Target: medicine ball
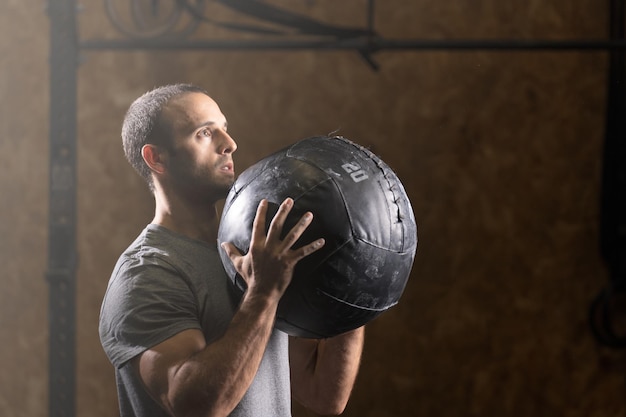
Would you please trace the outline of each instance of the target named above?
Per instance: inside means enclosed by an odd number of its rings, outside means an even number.
[[[275,327],[293,336],[316,338],[330,337],[360,327],[398,303],[408,280],[417,247],[417,227],[411,205],[403,186],[395,174],[381,159],[365,148],[342,137],[322,137],[304,139],[263,159],[246,170],[237,178],[225,201],[218,236],[219,243],[231,242],[244,254],[249,248],[253,221],[260,199],[268,199],[267,227],[284,199],[290,196],[295,202],[283,228],[285,235],[306,211],[314,213],[313,221],[293,247],[301,246],[321,237],[327,241],[324,247],[303,259],[296,265],[293,279],[279,303]],[[221,259],[234,288],[243,293],[245,285],[224,250],[220,248]]]

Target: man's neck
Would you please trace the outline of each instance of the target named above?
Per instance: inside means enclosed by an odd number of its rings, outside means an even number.
[[[152,223],[162,226],[172,231],[190,238],[200,240],[213,245],[217,239],[218,224],[217,211],[215,204],[202,205],[202,206],[187,204],[180,201],[167,200],[156,197],[155,215]]]

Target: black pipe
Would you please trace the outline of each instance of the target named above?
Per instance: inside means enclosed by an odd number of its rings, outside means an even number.
[[[376,37],[360,37],[351,39],[333,40],[286,40],[282,41],[272,40],[193,40],[162,38],[115,40],[85,40],[80,43],[79,48],[87,50],[308,50],[367,50],[371,52],[390,51],[406,51],[439,50],[447,51],[462,50],[489,50],[512,51],[537,50],[560,51],[613,51],[626,49],[626,40],[622,38],[605,40],[599,39],[589,39],[537,40],[527,39],[491,40],[487,39],[465,40],[437,40],[419,39],[395,40]]]
[[[590,320],[592,330],[598,341],[604,345],[615,348],[626,348],[626,335],[619,335],[615,328],[616,316],[624,314],[622,303],[626,298],[626,53],[622,48],[610,51],[608,80],[606,121],[602,179],[600,232],[600,251],[609,271],[610,282],[591,303]],[[610,0],[610,38],[621,42],[625,37],[625,26],[626,10],[624,0]]]

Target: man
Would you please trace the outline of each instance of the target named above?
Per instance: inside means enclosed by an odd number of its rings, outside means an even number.
[[[291,415],[291,395],[307,407],[320,414],[339,414],[344,410],[355,380],[362,351],[364,332],[362,328],[328,339],[318,340],[290,337],[273,327],[278,302],[291,280],[296,262],[325,245],[322,238],[297,249],[291,248],[311,222],[312,214],[307,212],[281,241],[282,226],[294,202],[290,199],[284,200],[265,233],[267,201],[260,202],[254,222],[249,252],[243,256],[230,242],[223,246],[238,272],[246,280],[248,289],[241,299],[234,295],[216,249],[218,221],[216,203],[225,197],[235,178],[232,155],[238,147],[227,131],[227,121],[217,104],[201,89],[192,85],[178,84],[155,89],[138,98],[129,108],[122,129],[124,151],[130,163],[147,182],[155,198],[155,217],[119,259],[112,274],[102,305],[99,330],[103,347],[115,368],[121,417],[200,416],[234,416],[279,417]]]

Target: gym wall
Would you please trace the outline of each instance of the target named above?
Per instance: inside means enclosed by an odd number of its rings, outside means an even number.
[[[144,184],[124,159],[119,135],[122,117],[133,99],[154,86],[175,82],[200,83],[219,102],[239,147],[235,157],[238,173],[270,153],[304,137],[335,132],[370,148],[395,170],[410,196],[418,225],[419,245],[412,275],[401,302],[369,325],[362,367],[346,416],[371,417],[430,416],[558,416],[581,417],[626,415],[624,388],[626,353],[598,345],[586,321],[590,302],[609,279],[599,252],[599,211],[608,57],[604,51],[523,51],[457,50],[383,51],[372,56],[380,68],[376,72],[354,51],[82,51],[78,77],[78,174],[77,371],[76,410],[79,417],[110,417],[118,414],[113,370],[99,344],[97,326],[100,303],[115,260],[152,216],[153,201]],[[41,417],[48,416],[48,287],[44,277],[47,259],[49,84],[49,22],[42,2],[6,1],[0,3],[0,266],[0,327],[3,332],[0,361],[0,416]],[[523,2],[481,1],[389,0],[377,2],[375,28],[388,38],[442,39],[605,39],[608,35],[608,3],[589,0],[550,0]],[[364,0],[276,2],[334,23],[365,24]],[[116,36],[99,1],[85,2],[79,15],[81,37]],[[314,415],[295,405],[294,417]]]

